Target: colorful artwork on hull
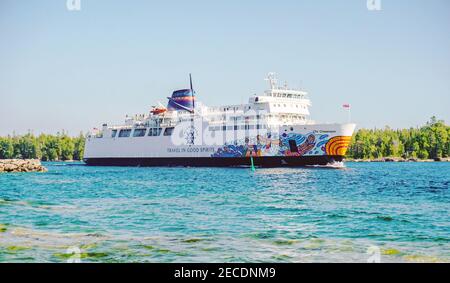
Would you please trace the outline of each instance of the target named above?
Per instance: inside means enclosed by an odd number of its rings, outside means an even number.
[[[266,138],[258,134],[255,139],[247,138],[243,140],[239,140],[232,144],[228,144],[218,149],[216,153],[212,154],[212,157],[245,157],[274,156],[278,156],[280,149],[280,140],[275,138],[269,133]]]
[[[234,144],[227,144],[217,150],[211,157],[242,157],[287,156],[296,156],[339,155],[345,155],[352,137],[338,136],[330,138],[328,134],[320,134],[314,133],[302,134],[292,133],[283,133],[278,138],[276,134],[268,134],[264,136],[259,135],[252,139],[248,138],[236,141]]]
[[[337,136],[332,138],[327,142],[326,147],[326,154],[329,155],[345,155],[349,146],[352,137],[348,136]]]
[[[280,156],[297,156],[320,155],[325,155],[325,144],[327,143],[329,135],[327,134],[321,134],[309,133],[304,135],[295,133],[283,133],[280,138],[282,146],[279,153]],[[296,150],[292,150],[290,142],[295,146]]]

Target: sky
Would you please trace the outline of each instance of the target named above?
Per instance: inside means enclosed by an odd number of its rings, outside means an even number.
[[[169,1],[80,0],[81,11],[67,10],[67,0],[0,0],[0,135],[32,133],[54,133],[64,130],[73,136],[106,123],[115,124],[123,122],[126,114],[147,113],[156,102],[166,103],[173,90],[189,87],[188,74],[192,73],[198,100],[207,105],[238,104],[245,102],[255,93],[262,93],[268,86],[264,79],[268,72],[276,72],[280,81],[307,91],[312,101],[311,118],[319,122],[345,122],[347,116],[342,104],[351,103],[352,121],[365,128],[382,127],[400,128],[423,125],[433,115],[450,123],[450,0],[381,0],[381,10],[368,9],[366,0],[265,0]]]

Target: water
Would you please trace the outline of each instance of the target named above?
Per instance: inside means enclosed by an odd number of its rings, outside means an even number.
[[[84,262],[352,262],[365,262],[369,259],[385,262],[450,262],[450,257],[450,163],[347,163],[344,169],[305,168],[287,169],[258,169],[254,172],[241,168],[153,168],[87,167],[79,163],[45,163],[49,173],[0,174],[0,262],[62,262],[79,258]],[[71,247],[79,248],[81,254],[72,257],[66,250]]]

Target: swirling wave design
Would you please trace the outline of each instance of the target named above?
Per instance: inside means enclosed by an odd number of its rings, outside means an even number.
[[[348,148],[351,141],[351,136],[337,136],[332,138],[331,138],[326,145],[326,154],[329,155],[335,155],[344,156],[346,153]]]

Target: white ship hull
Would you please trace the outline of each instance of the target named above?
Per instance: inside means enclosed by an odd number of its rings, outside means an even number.
[[[266,132],[262,133],[256,132],[252,135],[246,135],[247,138],[228,140],[221,144],[210,145],[201,143],[192,145],[175,145],[172,141],[171,136],[161,136],[120,137],[87,138],[86,143],[84,160],[88,165],[117,166],[249,166],[252,158],[255,166],[269,167],[288,166],[325,165],[334,161],[342,161],[345,155],[355,128],[355,124],[316,124],[312,125],[295,125],[280,127],[277,133]]]

